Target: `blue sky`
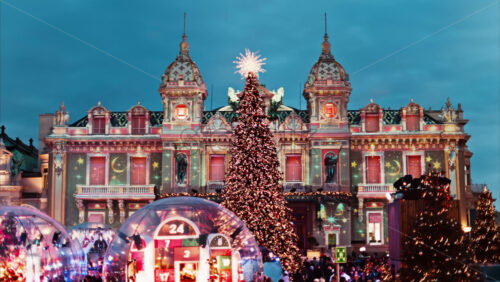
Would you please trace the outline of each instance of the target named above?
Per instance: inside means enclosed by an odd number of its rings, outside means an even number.
[[[407,104],[411,98],[426,108],[440,109],[449,96],[454,106],[461,102],[465,118],[470,120],[465,130],[472,136],[468,144],[474,155],[472,159],[472,180],[476,183],[487,183],[496,198],[500,198],[500,119],[499,84],[500,70],[499,1],[484,0],[400,1],[379,0],[375,1],[351,0],[323,1],[111,1],[0,0],[0,53],[0,96],[0,123],[6,125],[8,134],[25,140],[38,137],[38,114],[56,111],[61,101],[65,103],[73,121],[85,115],[87,110],[99,101],[111,110],[127,110],[139,101],[152,110],[161,110],[162,105],[157,91],[161,74],[178,53],[183,27],[183,11],[187,12],[187,32],[192,57],[199,66],[209,89],[213,86],[214,91],[206,101],[206,108],[222,106],[227,103],[227,87],[242,88],[244,83],[234,71],[233,59],[246,48],[257,50],[268,60],[261,80],[270,90],[285,86],[285,104],[305,108],[305,101],[299,102],[299,90],[307,78],[308,72],[319,56],[324,29],[323,13],[328,12],[328,29],[333,54],[349,73],[353,89],[349,109],[358,109],[366,105],[371,98],[384,107],[399,108]],[[137,70],[75,39],[76,37],[142,70]],[[49,23],[45,24],[27,14]]]

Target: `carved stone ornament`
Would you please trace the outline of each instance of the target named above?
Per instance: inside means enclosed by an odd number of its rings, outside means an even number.
[[[66,112],[64,102],[62,102],[60,106],[60,110],[58,111],[56,111],[56,116],[55,125],[58,126],[63,126],[68,124],[70,116],[69,117],[69,112]]]
[[[449,123],[456,122],[457,118],[457,113],[456,109],[453,108],[449,97],[447,100],[446,107],[441,108],[441,112],[440,116],[443,122]]]
[[[370,104],[369,104],[364,108],[365,112],[370,113],[378,113],[380,108],[380,106],[375,103],[374,103],[373,99],[370,99]]]
[[[113,204],[113,200],[107,200],[108,216],[108,220],[110,224],[112,224],[114,223],[114,219]]]
[[[55,152],[54,157],[54,167],[56,174],[57,175],[61,175],[61,174],[63,171],[63,164],[64,144],[60,142],[56,142],[58,143],[55,143],[54,152]]]
[[[85,212],[85,208],[83,202],[84,201],[80,199],[76,201],[78,210],[79,210],[79,223],[83,223],[84,222]]]
[[[224,117],[218,112],[209,120],[209,121],[206,127],[206,129],[213,131],[229,131],[231,130],[231,126],[226,122]]]

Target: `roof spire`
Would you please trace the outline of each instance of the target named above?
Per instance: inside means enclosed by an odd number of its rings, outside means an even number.
[[[328,40],[327,27],[327,16],[326,11],[324,15],[325,19],[325,27],[324,42],[322,44],[322,53],[325,54],[329,54],[331,53],[330,48],[331,46]]]
[[[184,28],[183,37],[187,36],[186,35],[186,12],[184,12]]]
[[[327,37],[327,15],[326,11],[324,15],[325,17],[325,37]]]
[[[184,26],[182,40],[180,44],[180,49],[181,53],[188,53],[189,49],[189,44],[186,39],[187,38],[186,33],[186,14],[184,11]]]

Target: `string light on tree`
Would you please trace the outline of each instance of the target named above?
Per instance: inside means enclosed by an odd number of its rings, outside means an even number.
[[[473,257],[473,252],[470,247],[469,241],[455,219],[450,219],[449,208],[453,202],[450,193],[450,180],[435,173],[430,173],[412,181],[412,185],[416,185],[418,189],[423,192],[421,197],[425,205],[425,211],[420,213],[414,223],[414,228],[404,241],[403,247],[402,266],[400,270],[401,281],[479,281],[478,273],[471,268]]]
[[[247,227],[251,230],[261,246],[265,247],[279,257],[284,269],[293,274],[298,268],[300,261],[299,249],[296,244],[298,238],[293,229],[292,214],[287,205],[281,183],[282,175],[279,169],[279,161],[274,137],[268,125],[268,117],[264,112],[262,99],[257,88],[259,84],[257,77],[257,72],[263,72],[262,65],[264,60],[258,55],[247,50],[245,56],[241,55],[236,62],[239,73],[246,78],[245,88],[242,92],[237,112],[239,122],[233,133],[231,142],[229,167],[225,179],[225,185],[222,196],[224,206],[232,211],[245,222]]]
[[[495,208],[493,204],[492,194],[485,186],[483,191],[479,196],[476,211],[476,217],[471,234],[473,248],[475,252],[475,263],[500,263],[500,229],[497,225],[495,219]]]
[[[237,71],[234,73],[239,73],[243,79],[248,77],[249,73],[253,73],[258,78],[258,73],[263,73],[266,71],[262,67],[265,63],[266,58],[261,58],[261,55],[258,54],[258,52],[252,52],[248,49],[245,49],[245,56],[241,52],[236,61],[232,61],[236,64]]]

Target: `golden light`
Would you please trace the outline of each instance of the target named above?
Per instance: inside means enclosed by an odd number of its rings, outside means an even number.
[[[245,56],[241,52],[240,56],[236,57],[237,61],[233,61],[236,65],[237,71],[234,73],[238,73],[242,76],[242,80],[246,78],[250,72],[254,74],[258,77],[259,72],[263,73],[265,71],[262,67],[265,63],[266,58],[261,58],[261,55],[258,55],[258,51],[256,52],[252,52],[248,49],[245,49]]]
[[[457,131],[457,129],[456,125],[452,124],[448,124],[450,125],[445,125],[444,130],[446,132],[452,132]]]
[[[465,226],[464,228],[463,226],[463,230],[466,234],[467,233],[471,231],[471,226]]]

